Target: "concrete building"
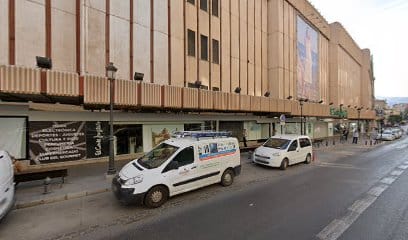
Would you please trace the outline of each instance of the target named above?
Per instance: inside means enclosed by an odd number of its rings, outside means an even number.
[[[175,130],[193,130],[202,129],[228,130],[241,139],[243,130],[247,128],[249,140],[264,139],[276,132],[300,133],[300,116],[306,116],[305,132],[315,139],[336,135],[336,125],[360,120],[365,124],[375,119],[373,100],[374,81],[370,51],[359,47],[339,22],[329,24],[311,4],[305,0],[0,0],[0,28],[4,30],[0,36],[0,128],[8,135],[0,137],[0,147],[10,151],[19,158],[28,159],[37,164],[75,160],[81,162],[105,156],[108,113],[105,109],[109,103],[109,82],[106,77],[105,66],[112,61],[118,69],[114,86],[116,151],[117,155],[132,154],[149,150]],[[36,55],[52,58],[52,69],[37,68]],[[285,126],[280,128],[278,117],[283,114],[287,117]],[[135,72],[145,74],[142,81],[133,81]],[[308,99],[301,106],[298,99]]]

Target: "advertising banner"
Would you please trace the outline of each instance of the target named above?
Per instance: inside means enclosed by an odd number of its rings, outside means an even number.
[[[297,20],[297,98],[303,98],[308,99],[312,101],[320,101],[319,78],[319,61],[318,42],[319,44],[318,36],[318,32],[315,30],[300,17],[298,15]]]
[[[70,161],[84,159],[86,155],[85,122],[45,121],[39,122],[29,122],[29,152],[30,158],[34,164],[52,163],[66,161]]]
[[[107,156],[109,155],[109,126],[108,122],[104,121],[96,121],[92,122],[86,122],[86,143],[87,155],[86,153],[87,158],[97,158]]]

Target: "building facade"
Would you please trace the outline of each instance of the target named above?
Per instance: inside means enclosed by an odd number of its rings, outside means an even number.
[[[108,115],[106,110],[109,103],[109,82],[106,77],[105,66],[112,61],[118,69],[114,86],[116,153],[120,155],[147,151],[176,130],[230,130],[240,139],[245,128],[248,132],[250,140],[264,139],[277,132],[300,133],[300,117],[306,117],[305,132],[315,139],[336,135],[337,124],[360,119],[363,124],[375,119],[373,100],[374,83],[371,54],[368,49],[361,50],[340,23],[329,24],[307,0],[0,0],[0,27],[5,30],[0,37],[0,118],[2,129],[8,133],[8,138],[1,137],[0,144],[21,159],[29,159],[34,164],[88,159],[106,156],[105,150]],[[37,68],[36,56],[49,57],[52,61],[52,69]],[[286,114],[286,125],[281,128],[278,117]],[[135,72],[139,77],[135,81]]]

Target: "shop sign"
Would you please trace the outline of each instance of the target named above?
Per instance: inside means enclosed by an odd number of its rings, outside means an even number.
[[[85,122],[79,121],[70,122],[64,121],[43,121],[39,122],[29,122],[29,147],[30,159],[36,164],[61,162],[66,161],[70,161],[84,159],[86,155]]]
[[[330,115],[333,116],[343,118],[347,118],[348,114],[346,110],[338,109],[334,108],[330,108]]]
[[[104,121],[93,121],[95,122],[89,121],[91,122],[86,122],[86,158],[97,158],[107,156],[109,155],[109,126],[108,122]]]

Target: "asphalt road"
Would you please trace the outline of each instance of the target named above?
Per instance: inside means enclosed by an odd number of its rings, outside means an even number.
[[[205,201],[198,202],[163,212],[160,217],[127,225],[117,229],[105,229],[84,237],[91,239],[196,239],[360,239],[408,239],[408,190],[406,186],[408,179],[408,147],[408,138],[399,141],[368,152],[320,165],[301,174],[284,176],[277,181],[265,182],[247,187],[231,193],[227,191]],[[294,171],[290,168],[286,171]]]

